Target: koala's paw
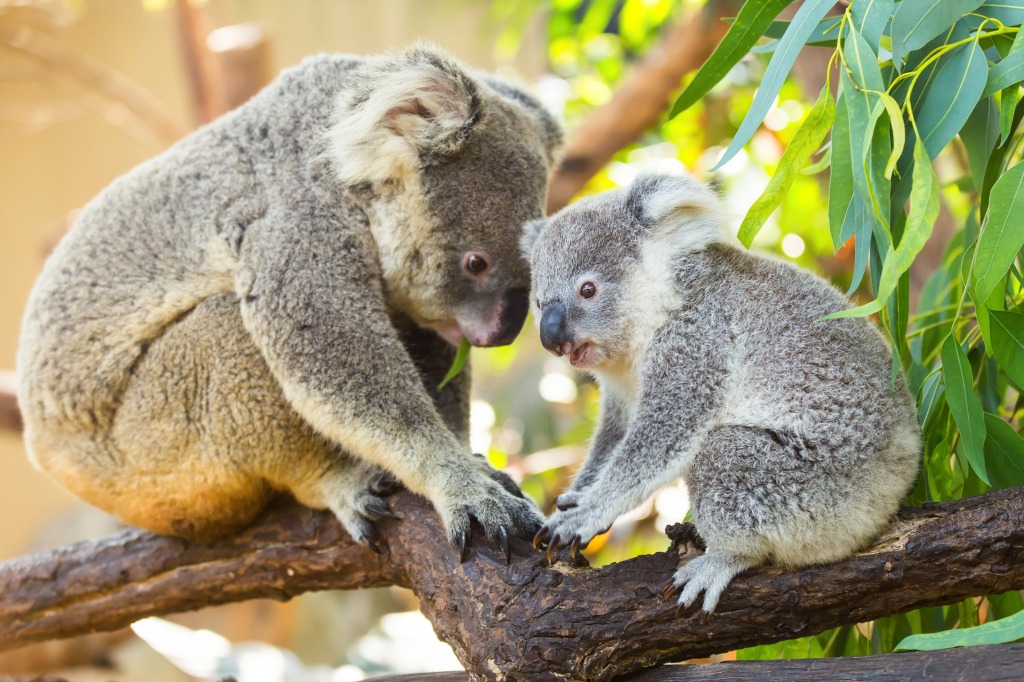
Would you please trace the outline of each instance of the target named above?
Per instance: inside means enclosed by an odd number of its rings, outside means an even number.
[[[722,593],[735,575],[748,567],[749,563],[737,559],[721,552],[710,551],[692,559],[679,569],[669,581],[664,584],[661,590],[663,597],[668,598],[673,594],[681,590],[678,601],[677,615],[694,604],[700,594],[704,594],[703,611],[710,615],[716,608]]]
[[[609,530],[617,515],[594,504],[588,504],[584,498],[575,499],[576,505],[554,513],[534,538],[534,546],[539,549],[546,549],[549,562],[556,561],[559,548],[568,547],[571,555],[575,558],[581,549],[585,549],[594,537]]]
[[[377,543],[378,535],[374,522],[382,518],[398,518],[397,514],[390,509],[386,500],[375,493],[374,482],[370,480],[365,488],[353,494],[345,496],[331,505],[331,509],[346,530],[354,540],[366,546],[379,555],[384,552]]]
[[[506,482],[485,473],[478,473],[473,482],[464,482],[455,489],[446,492],[433,502],[443,520],[450,541],[458,547],[462,561],[467,557],[471,523],[474,519],[481,525],[487,538],[499,544],[508,563],[511,559],[510,536],[528,539],[534,535],[542,523],[542,516],[532,500],[526,499],[510,479]],[[506,483],[510,483],[515,489],[516,495],[507,489]]]

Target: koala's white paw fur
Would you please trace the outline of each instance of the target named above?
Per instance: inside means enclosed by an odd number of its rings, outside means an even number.
[[[720,596],[735,575],[753,565],[753,563],[725,553],[710,550],[704,554],[696,557],[677,570],[672,581],[675,589],[682,589],[678,601],[681,608],[688,608],[693,605],[700,594],[704,592],[703,609],[708,614],[713,613],[719,601]]]
[[[395,513],[391,511],[385,499],[377,495],[374,481],[367,481],[366,486],[352,494],[335,497],[331,505],[331,510],[354,540],[365,545],[378,554],[383,553],[376,541],[378,536],[374,521],[384,517],[396,517]]]

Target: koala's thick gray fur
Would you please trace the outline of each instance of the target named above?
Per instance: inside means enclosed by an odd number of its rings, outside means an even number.
[[[687,485],[698,531],[707,544],[707,552],[684,565],[673,578],[686,607],[704,592],[703,609],[711,613],[734,574],[769,561],[788,567],[835,561],[865,546],[883,529],[914,482],[919,466],[920,436],[915,407],[901,374],[890,388],[891,355],[884,337],[866,319],[817,320],[851,305],[845,297],[818,277],[775,259],[755,255],[728,243],[720,231],[722,211],[717,196],[705,185],[686,177],[642,176],[631,187],[584,199],[550,218],[530,224],[522,242],[533,269],[534,312],[545,347],[596,376],[602,389],[601,421],[583,466],[538,537],[539,544],[582,546],[659,489],[681,477]]]
[[[547,177],[561,129],[533,98],[512,84],[469,71],[434,49],[417,46],[399,55],[383,57],[317,56],[286,72],[251,101],[119,179],[92,201],[47,263],[29,300],[19,351],[20,395],[27,444],[34,464],[86,500],[141,528],[206,540],[247,524],[277,491],[287,490],[309,506],[332,509],[355,538],[373,543],[372,520],[388,510],[377,495],[385,473],[433,501],[452,539],[464,543],[474,516],[492,538],[534,532],[542,519],[513,483],[468,450],[468,378],[465,374],[439,393],[435,390],[463,336],[476,345],[508,344],[518,332],[527,314],[529,275],[518,246],[523,223],[543,215]]]

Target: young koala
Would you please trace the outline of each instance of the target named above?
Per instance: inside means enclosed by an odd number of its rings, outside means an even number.
[[[762,257],[728,244],[723,237],[720,201],[710,188],[690,178],[656,175],[639,178],[629,187],[582,200],[546,221],[531,222],[522,242],[531,264],[541,341],[547,349],[597,377],[602,393],[600,423],[585,463],[534,542],[551,550],[566,544],[574,551],[664,486],[681,477],[687,485],[698,531],[707,544],[707,552],[682,566],[666,589],[681,588],[680,605],[690,606],[703,591],[703,610],[712,613],[724,588],[737,573],[768,561],[791,568],[838,560],[865,546],[884,528],[915,481],[921,440],[914,405],[902,376],[890,387],[891,356],[883,336],[865,319],[818,320],[850,305],[829,283],[781,261]]]
[[[376,494],[386,473],[434,503],[452,540],[465,547],[472,516],[508,550],[508,534],[533,535],[543,519],[515,485],[468,449],[468,376],[436,391],[463,337],[476,346],[509,344],[518,333],[528,312],[529,269],[518,248],[522,224],[543,214],[547,179],[560,127],[535,99],[510,83],[468,70],[434,49],[418,45],[399,55],[383,57],[317,56],[286,72],[252,100],[119,179],[91,202],[45,266],[28,303],[19,351],[20,397],[28,449],[35,464],[80,497],[130,523],[154,531],[208,540],[248,524],[277,491],[288,491],[308,506],[331,509],[353,537],[374,546],[372,521],[389,510]]]

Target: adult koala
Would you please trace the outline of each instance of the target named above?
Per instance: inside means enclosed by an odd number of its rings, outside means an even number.
[[[509,532],[527,537],[540,526],[540,515],[510,480],[467,449],[468,379],[464,376],[438,393],[436,388],[463,337],[478,346],[509,344],[520,330],[528,310],[529,269],[518,251],[521,224],[542,215],[548,174],[561,133],[557,124],[529,94],[490,76],[472,73],[434,49],[417,46],[396,57],[316,56],[287,71],[254,99],[114,182],[89,205],[47,263],[30,297],[19,349],[20,399],[28,448],[34,464],[82,498],[134,525],[205,541],[248,524],[278,490],[287,490],[308,506],[331,509],[354,537],[375,547],[372,520],[387,511],[376,485],[386,473],[433,502],[452,540],[464,548],[472,516],[507,549]]]

